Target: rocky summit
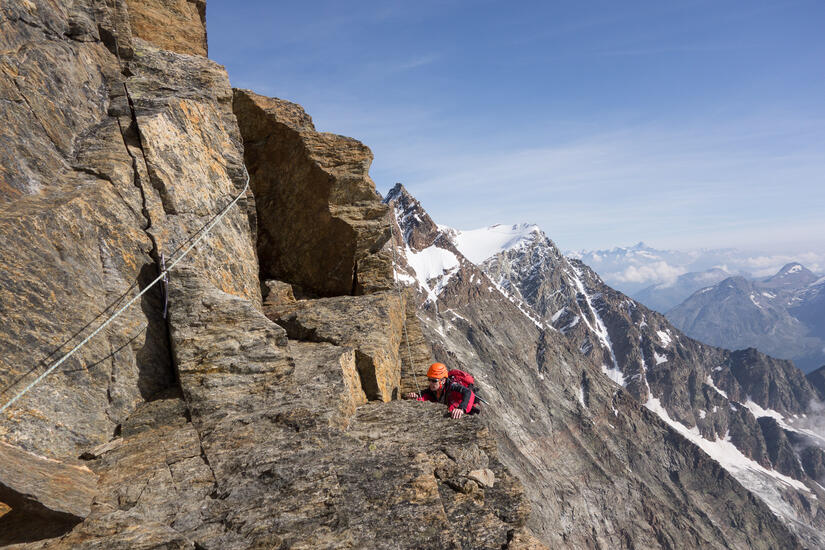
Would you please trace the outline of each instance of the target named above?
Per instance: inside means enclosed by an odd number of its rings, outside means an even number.
[[[521,226],[491,255],[469,250],[459,233],[436,226],[417,201],[400,186],[382,201],[369,174],[372,152],[356,139],[316,131],[311,118],[298,104],[231,87],[225,69],[208,59],[204,0],[0,0],[0,313],[0,404],[12,403],[0,415],[0,546],[21,549],[217,549],[419,548],[539,550],[549,548],[821,548],[824,461],[811,396],[822,394],[821,379],[800,377],[793,367],[752,350],[729,352],[690,341],[660,317],[608,288],[585,265],[565,259],[536,227]],[[476,375],[483,413],[453,420],[442,405],[400,398],[423,387],[427,367],[435,358]],[[87,338],[77,351],[46,376],[38,379]]]

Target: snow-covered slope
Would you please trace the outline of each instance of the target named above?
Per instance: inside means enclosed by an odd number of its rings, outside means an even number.
[[[529,244],[540,231],[537,225],[531,224],[520,224],[508,226],[498,224],[483,228],[463,231],[453,229],[451,232],[452,240],[455,245],[467,259],[476,264],[480,264],[489,258],[505,251],[521,248]]]

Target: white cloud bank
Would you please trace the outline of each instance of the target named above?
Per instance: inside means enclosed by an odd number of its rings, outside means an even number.
[[[673,266],[664,261],[657,261],[647,265],[640,266],[632,265],[622,271],[613,273],[605,274],[605,279],[612,279],[625,283],[629,282],[634,283],[656,283],[673,284],[679,276],[687,272],[686,268],[679,266]]]

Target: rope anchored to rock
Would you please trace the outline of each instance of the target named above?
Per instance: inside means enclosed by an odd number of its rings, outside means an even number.
[[[249,189],[250,177],[248,172],[244,166],[246,177],[245,185],[235,198],[216,215],[213,220],[194,233],[190,240],[195,235],[200,234],[178,257],[169,263],[168,267],[163,267],[161,273],[141,291],[70,351],[54,363],[35,380],[0,408],[1,414],[74,354],[105,328],[160,281],[165,281],[169,272],[184,258],[208,235],[211,230],[240,199]]]

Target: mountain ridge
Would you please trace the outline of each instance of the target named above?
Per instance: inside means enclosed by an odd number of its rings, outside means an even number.
[[[802,370],[809,371],[825,363],[825,316],[822,279],[796,261],[785,265],[774,275],[758,280],[749,280],[743,277],[731,277],[696,291],[684,301],[667,312],[666,316],[684,331],[696,338],[714,345],[725,344],[737,348],[755,347],[774,356],[793,360]]]
[[[597,406],[597,387],[610,387],[608,376],[627,383],[628,395],[636,394],[647,385],[646,379],[627,369],[624,359],[633,355],[615,335],[614,320],[604,316],[606,303],[599,293],[586,288],[604,283],[585,266],[577,262],[568,263],[555,247],[545,246],[542,236],[540,246],[502,252],[482,270],[466,260],[448,237],[449,233],[437,235],[438,226],[430,220],[418,202],[397,185],[384,200],[394,205],[396,217],[403,225],[397,229],[396,244],[403,247],[400,237],[414,234],[402,221],[413,219],[428,239],[417,239],[419,247],[441,246],[455,254],[461,267],[444,285],[438,279],[431,279],[429,289],[421,291],[419,315],[430,338],[438,344],[433,348],[437,358],[475,373],[485,361],[482,357],[491,357],[492,364],[482,369],[478,376],[483,388],[504,376],[499,365],[505,361],[516,362],[535,374],[534,386],[547,393],[544,385],[550,381],[569,390],[553,407],[556,411],[576,404],[586,410],[605,406],[611,411],[610,401]],[[784,519],[809,541],[818,541],[816,530],[805,523],[822,518],[816,514],[798,523],[794,523],[799,512],[790,510],[780,494],[795,502],[797,489],[786,490],[784,482],[777,481],[777,493],[773,494],[772,506],[776,509],[785,506]],[[749,430],[758,441],[764,441],[755,418],[745,406],[738,413],[747,429],[738,436],[740,448]],[[524,480],[531,459],[527,463],[512,452],[505,454],[506,461]],[[527,356],[505,360],[501,350],[510,348],[514,341],[521,350],[531,350]],[[585,360],[593,370],[572,375],[565,364]],[[535,269],[535,258],[564,262],[559,269]],[[694,418],[690,407],[679,409],[678,401],[666,405],[679,418]],[[637,405],[644,416],[652,412],[658,422],[667,410]],[[422,282],[416,282],[414,270],[402,269],[403,279],[421,287]],[[496,430],[503,438],[515,428],[506,423]],[[543,282],[541,277],[529,280],[529,275],[543,272],[550,275],[551,283]],[[508,253],[529,259],[520,264],[505,260]],[[547,310],[540,315],[527,300],[545,304]],[[534,518],[533,527],[539,532],[547,533],[549,528]],[[533,504],[540,510],[542,499],[533,489]],[[515,337],[509,323],[522,327],[522,336]],[[798,481],[784,477],[804,491],[810,490]],[[765,449],[757,459],[769,463],[768,453]],[[527,422],[545,425],[541,419],[533,415]],[[557,306],[572,310],[558,316]],[[696,438],[684,427],[680,435]],[[439,291],[436,302],[430,296],[434,289]],[[703,430],[713,430],[712,424],[703,423]],[[495,394],[490,401],[498,406],[499,397]],[[485,321],[492,314],[499,322]],[[662,384],[651,377],[651,386]],[[613,408],[609,415],[622,414]],[[466,302],[466,296],[473,296],[473,302]],[[528,274],[528,279],[521,279],[520,274]],[[502,308],[510,308],[511,313],[504,313]],[[571,463],[582,459],[569,457]],[[633,507],[632,500],[622,504]],[[535,481],[526,483],[528,490]],[[551,468],[545,462],[540,468]],[[753,468],[763,468],[754,462]],[[652,349],[648,357],[655,357]]]

